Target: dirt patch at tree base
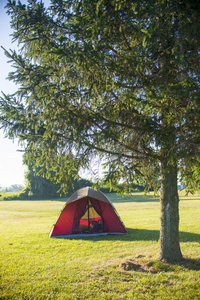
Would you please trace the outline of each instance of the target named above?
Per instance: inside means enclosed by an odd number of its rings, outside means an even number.
[[[153,266],[153,262],[144,262],[139,260],[139,258],[145,257],[141,255],[140,255],[136,257],[131,259],[132,258],[129,258],[125,259],[120,262],[119,269],[122,271],[129,271],[133,270],[134,271],[138,271],[154,273],[154,274],[160,272]]]

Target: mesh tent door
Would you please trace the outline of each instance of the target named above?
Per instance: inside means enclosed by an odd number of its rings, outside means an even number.
[[[90,200],[89,199],[85,210],[84,213],[80,219],[79,224],[79,229],[78,231],[82,233],[90,233],[101,232],[102,230],[102,219],[95,209]]]

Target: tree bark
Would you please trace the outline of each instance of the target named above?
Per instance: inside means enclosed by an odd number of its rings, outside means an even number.
[[[160,241],[160,260],[168,262],[176,262],[181,260],[182,258],[179,241],[179,200],[177,184],[177,164],[172,165],[168,165],[166,161],[161,161],[161,192],[160,196],[161,208],[161,218]]]

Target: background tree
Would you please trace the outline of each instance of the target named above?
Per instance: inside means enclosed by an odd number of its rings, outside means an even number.
[[[39,172],[39,168],[38,167],[35,171],[32,166],[28,166],[28,171],[26,172],[26,176],[27,186],[30,190],[29,192],[29,196],[34,199],[44,199],[60,197],[58,192],[60,188],[60,184],[56,184],[51,181],[51,180],[36,174],[40,173]]]
[[[1,123],[10,138],[17,136],[26,143],[26,159],[33,161],[35,165],[43,166],[44,174],[55,172],[58,181],[62,181],[63,175],[67,169],[68,179],[77,174],[79,168],[88,166],[92,156],[101,155],[104,159],[107,169],[107,181],[116,186],[118,179],[123,179],[127,188],[137,176],[145,175],[144,170],[160,167],[161,181],[161,191],[160,196],[161,208],[160,255],[161,260],[176,261],[182,259],[179,243],[179,199],[177,189],[177,172],[181,170],[182,161],[187,166],[189,158],[199,156],[200,135],[199,116],[200,111],[199,100],[199,53],[200,38],[198,34],[200,28],[199,19],[200,6],[197,2],[166,0],[151,1],[107,0],[96,1],[84,0],[52,0],[50,8],[46,10],[43,4],[34,0],[30,0],[28,6],[10,1],[6,4],[11,18],[11,24],[14,30],[13,37],[21,46],[19,54],[14,51],[5,51],[12,61],[15,71],[8,76],[21,86],[14,95],[4,95],[1,100]]]
[[[7,188],[8,193],[9,192],[17,192],[22,190],[23,188],[23,186],[19,184],[14,184],[10,186]]]
[[[51,174],[51,175],[50,179],[40,175],[43,170],[43,169],[38,167],[36,168],[32,168],[34,167],[30,165],[28,166],[28,170],[26,173],[27,188],[29,188],[29,196],[33,199],[44,199],[59,198],[61,195],[61,184],[59,183],[55,183],[53,180],[55,174]],[[67,187],[68,193],[72,193],[76,191],[76,190],[86,186],[92,186],[92,183],[88,180],[84,179],[80,179],[78,180],[70,181],[70,186],[68,185]],[[67,185],[67,180],[66,178],[65,184]]]

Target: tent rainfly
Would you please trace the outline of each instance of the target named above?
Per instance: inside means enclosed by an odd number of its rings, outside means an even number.
[[[90,236],[98,235],[115,234],[126,234],[128,233],[118,215],[114,207],[107,197],[100,191],[98,189],[97,191],[89,187],[85,187],[77,191],[69,198],[64,207],[59,217],[50,234],[50,237],[64,238]]]

